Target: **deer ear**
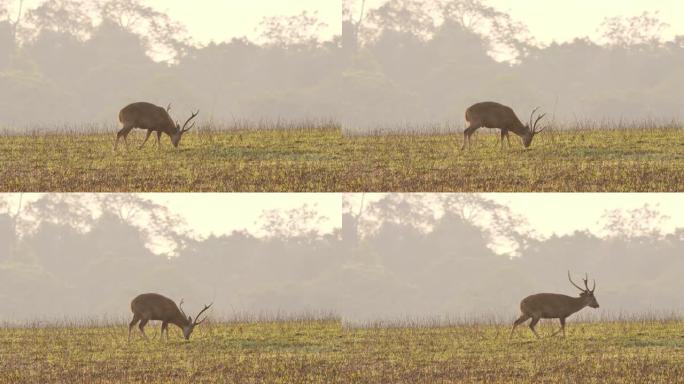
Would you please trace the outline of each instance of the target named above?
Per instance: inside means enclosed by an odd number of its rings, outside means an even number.
[[[192,322],[192,317],[190,316],[188,316],[188,320],[191,324]]]

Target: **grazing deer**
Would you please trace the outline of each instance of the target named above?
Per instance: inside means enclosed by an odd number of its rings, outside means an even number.
[[[552,334],[553,337],[561,331],[565,337],[565,322],[566,318],[587,306],[594,308],[599,308],[599,305],[594,295],[595,285],[595,280],[592,289],[588,289],[588,275],[583,279],[585,288],[581,288],[573,282],[568,271],[568,278],[572,285],[579,289],[581,292],[579,297],[573,297],[560,294],[546,293],[542,293],[529,296],[523,299],[520,304],[522,314],[514,323],[511,333],[509,337],[512,337],[516,327],[531,318],[533,318],[529,325],[530,328],[537,338],[540,338],[535,329],[536,325],[540,319],[560,319],[561,329]]]
[[[131,130],[135,128],[146,129],[147,133],[144,141],[138,149],[142,149],[153,132],[157,132],[157,148],[160,148],[160,139],[162,133],[166,133],[170,138],[173,145],[177,148],[181,139],[182,135],[194,127],[195,123],[188,127],[189,123],[198,116],[199,111],[192,113],[191,117],[186,121],[182,128],[178,122],[174,122],[169,114],[171,104],[166,109],[146,102],[139,102],[128,105],[119,112],[119,120],[123,124],[123,128],[117,133],[117,139],[114,147],[115,151],[122,136],[128,148],[127,137]]]
[[[469,127],[464,131],[464,142],[462,148],[464,150],[470,146],[470,137],[476,130],[482,127],[500,129],[501,133],[501,147],[503,148],[505,137],[510,148],[509,131],[514,133],[520,137],[525,148],[529,148],[535,135],[542,132],[545,128],[537,130],[537,125],[547,114],[541,114],[533,123],[534,115],[540,108],[536,108],[531,114],[529,124],[524,126],[511,108],[495,102],[482,102],[474,105],[468,108],[465,115],[466,121],[470,123]]]
[[[161,334],[162,339],[165,331],[167,340],[168,340],[168,324],[170,323],[175,325],[182,329],[185,339],[188,340],[195,327],[205,321],[207,317],[201,320],[198,319],[202,314],[210,308],[213,304],[207,305],[199,312],[193,322],[193,318],[185,314],[182,308],[183,299],[178,306],[170,299],[155,293],[148,293],[142,294],[133,299],[131,303],[131,309],[134,315],[132,320],[129,325],[129,332],[128,339],[130,342],[132,328],[139,322],[139,329],[145,339],[147,339],[144,329],[145,325],[151,320],[155,320],[162,321]]]

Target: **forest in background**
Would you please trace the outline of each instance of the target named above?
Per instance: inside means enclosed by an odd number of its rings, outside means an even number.
[[[566,276],[569,269],[577,282],[585,271],[597,282],[596,294],[604,315],[667,314],[684,310],[680,298],[684,286],[680,271],[684,265],[684,227],[665,234],[657,229],[667,216],[656,207],[606,212],[602,220],[604,230],[599,234],[584,231],[544,238],[505,206],[477,194],[419,195],[389,195],[380,200],[366,203],[362,210],[352,209],[346,197],[342,228],[328,235],[309,230],[319,214],[309,206],[289,211],[263,211],[263,237],[242,231],[206,237],[197,236],[187,224],[167,208],[135,195],[48,194],[16,210],[16,196],[0,196],[0,299],[3,303],[0,322],[11,321],[78,319],[127,319],[130,299],[141,292],[156,291],[185,302],[191,311],[215,300],[214,316],[223,317],[287,314],[333,313],[348,320],[370,321],[379,319],[490,316],[507,321],[518,313],[518,302],[529,294],[546,291],[576,295]]]
[[[498,101],[513,107],[522,121],[527,121],[531,110],[539,105],[559,125],[624,128],[634,120],[665,124],[684,117],[681,101],[684,97],[684,78],[680,75],[684,61],[684,35],[666,41],[662,36],[669,26],[660,21],[657,13],[646,13],[632,17],[608,17],[596,28],[602,38],[579,37],[569,42],[542,44],[529,33],[524,20],[515,20],[503,10],[491,7],[486,0],[388,0],[379,8],[361,10],[362,0],[345,0],[342,44],[349,59],[344,67],[341,97],[344,128],[350,132],[366,132],[379,129],[404,130],[461,130],[465,127],[464,112],[468,106],[483,100]]]
[[[264,236],[256,236],[245,231],[206,237],[197,236],[182,218],[174,214],[167,208],[137,195],[127,194],[48,194],[35,201],[25,202],[19,211],[16,207],[17,196],[0,196],[0,296],[3,303],[0,321],[104,319],[118,321],[130,315],[130,301],[138,294],[146,292],[162,292],[177,301],[184,297],[187,308],[193,311],[214,300],[214,315],[218,317],[247,317],[337,313],[338,294],[344,287],[336,275],[345,256],[339,246],[339,233],[323,234],[308,229],[321,215],[314,208],[305,206],[291,211],[264,211],[261,220]]]
[[[656,207],[646,206],[640,209],[623,211],[607,211],[601,220],[603,231],[597,234],[585,230],[543,238],[531,228],[524,218],[514,214],[505,206],[476,194],[431,195],[427,194],[391,194],[378,201],[367,203],[361,211],[346,199],[342,231],[345,248],[353,250],[344,273],[348,296],[357,299],[343,302],[343,314],[348,321],[449,319],[453,321],[486,319],[510,322],[519,312],[519,300],[533,293],[554,292],[575,296],[579,292],[568,283],[567,272],[571,271],[576,282],[580,283],[585,272],[596,281],[596,296],[602,308],[597,312],[589,311],[583,315],[615,317],[640,315],[667,316],[684,310],[681,297],[684,284],[678,271],[684,266],[684,227],[665,234],[659,230],[659,224],[668,217]],[[446,212],[443,216],[434,215],[436,211]]]
[[[182,24],[140,0],[58,0],[45,2],[37,8],[25,10],[21,17],[8,13],[13,0],[0,0],[0,129],[10,127],[23,130],[67,128],[71,130],[92,129],[104,125],[108,128],[118,125],[118,112],[127,103],[144,100],[165,106],[172,103],[172,114],[183,120],[190,110],[201,109],[204,123],[233,124],[247,120],[262,121],[331,119],[339,113],[335,97],[341,74],[339,40],[322,41],[318,33],[323,23],[314,12],[304,12],[296,16],[264,18],[258,27],[261,37],[258,42],[238,37],[226,42],[202,45],[193,40]]]
[[[464,126],[463,111],[474,102],[493,99],[513,106],[525,121],[531,108],[540,106],[559,123],[573,124],[591,121],[595,126],[626,127],[633,120],[666,123],[682,118],[684,36],[664,40],[661,33],[669,28],[652,12],[629,18],[609,17],[597,27],[603,37],[598,41],[580,37],[571,42],[540,44],[528,31],[523,20],[516,20],[482,0],[390,0],[380,7],[359,13],[359,0],[343,0],[340,35],[322,42],[317,32],[323,22],[312,12],[289,17],[265,18],[258,28],[262,35],[258,42],[242,38],[202,45],[194,41],[182,24],[139,0],[55,0],[25,11],[19,19],[8,11],[15,0],[0,0],[0,129],[27,130],[66,128],[73,130],[116,126],[119,108],[132,101],[147,100],[162,105],[173,104],[172,114],[182,119],[190,110],[200,108],[203,121],[227,126],[242,121],[273,121],[338,120],[350,131],[366,131],[379,128],[408,129],[440,128],[459,131]]]

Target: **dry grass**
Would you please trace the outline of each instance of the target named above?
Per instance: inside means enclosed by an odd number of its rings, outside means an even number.
[[[248,124],[236,122],[232,130],[201,129],[183,139],[180,150],[172,149],[166,137],[161,152],[149,145],[143,150],[112,152],[113,134],[42,133],[28,136],[0,135],[0,191],[7,192],[95,192],[206,191],[229,192],[467,192],[511,191],[528,192],[684,192],[684,132],[676,125],[665,126],[637,125],[633,128],[607,129],[585,124],[570,130],[549,130],[535,139],[531,149],[524,151],[516,137],[512,137],[512,148],[500,150],[495,134],[477,134],[474,148],[460,152],[461,134],[390,134],[342,136],[340,128],[334,124],[279,125],[275,130],[264,123],[251,130]],[[138,131],[133,143],[140,143],[143,133]]]
[[[684,133],[680,128],[615,129],[585,129],[562,131],[549,131],[537,137],[529,150],[524,150],[516,137],[512,135],[512,148],[500,150],[497,135],[481,134],[474,140],[474,147],[466,151],[461,151],[462,138],[460,134],[445,134],[423,135],[417,134],[354,136],[348,138],[347,146],[348,172],[343,178],[347,191],[398,192],[531,192],[647,192],[684,191]]]
[[[186,342],[177,328],[170,326],[169,341],[159,341],[158,336],[158,324],[150,324],[147,329],[148,335],[156,334],[155,338],[147,342],[138,338],[128,343],[126,326],[42,328],[8,328],[0,330],[0,383],[167,383],[171,382],[218,383],[305,383],[324,383],[337,376],[343,360],[339,346],[341,327],[339,321],[292,321],[284,322],[204,324],[195,331],[190,341]]]
[[[671,383],[680,381],[684,371],[684,322],[677,320],[639,320],[635,318],[629,321],[609,321],[586,323],[569,320],[566,338],[556,337],[536,340],[527,327],[519,327],[513,339],[508,338],[510,325],[486,324],[419,326],[415,324],[395,324],[389,327],[344,328],[338,319],[320,320],[207,323],[198,328],[189,342],[184,341],[177,329],[171,328],[169,341],[158,340],[158,323],[148,327],[148,334],[156,337],[147,342],[140,339],[126,342],[126,326],[74,326],[0,329],[0,383],[166,383],[170,382],[225,383],[392,383],[455,383],[486,382],[490,383],[577,382],[604,383]],[[549,336],[558,326],[556,322],[542,322],[538,329],[542,335]]]

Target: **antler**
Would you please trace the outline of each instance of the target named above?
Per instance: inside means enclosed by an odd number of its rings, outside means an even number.
[[[210,308],[213,304],[212,302],[211,304],[207,305],[205,305],[203,309],[198,313],[193,324],[195,326],[200,324],[203,322],[208,318],[206,317],[201,320],[202,321],[197,321],[202,314]]]
[[[195,125],[194,121],[193,124],[189,127],[186,130],[188,123],[197,117],[200,111],[199,110],[196,112],[192,113],[191,117],[185,122],[182,129],[182,133],[184,133],[188,131],[194,127]]]
[[[595,288],[595,278],[593,281],[593,285],[592,289],[589,289],[588,284],[588,274],[585,273],[585,277],[583,280],[584,284],[586,288],[586,291],[590,292],[594,292]]]
[[[172,104],[170,103],[169,103],[166,109],[167,114],[171,109]]]
[[[536,134],[540,133],[546,129],[546,127],[543,128],[537,131],[536,128],[538,124],[546,115],[547,114],[543,114],[537,117],[533,124],[532,121],[534,117],[534,115],[540,108],[540,107],[536,107],[532,112],[530,116],[529,125],[531,129],[533,135]]]
[[[578,289],[583,292],[586,290],[582,288],[573,282],[570,275],[570,271],[568,269],[568,278],[572,285],[576,287]]]
[[[184,304],[184,300],[182,297],[179,303],[179,309],[185,318],[186,316],[187,318],[187,316],[182,308],[183,302]]]

